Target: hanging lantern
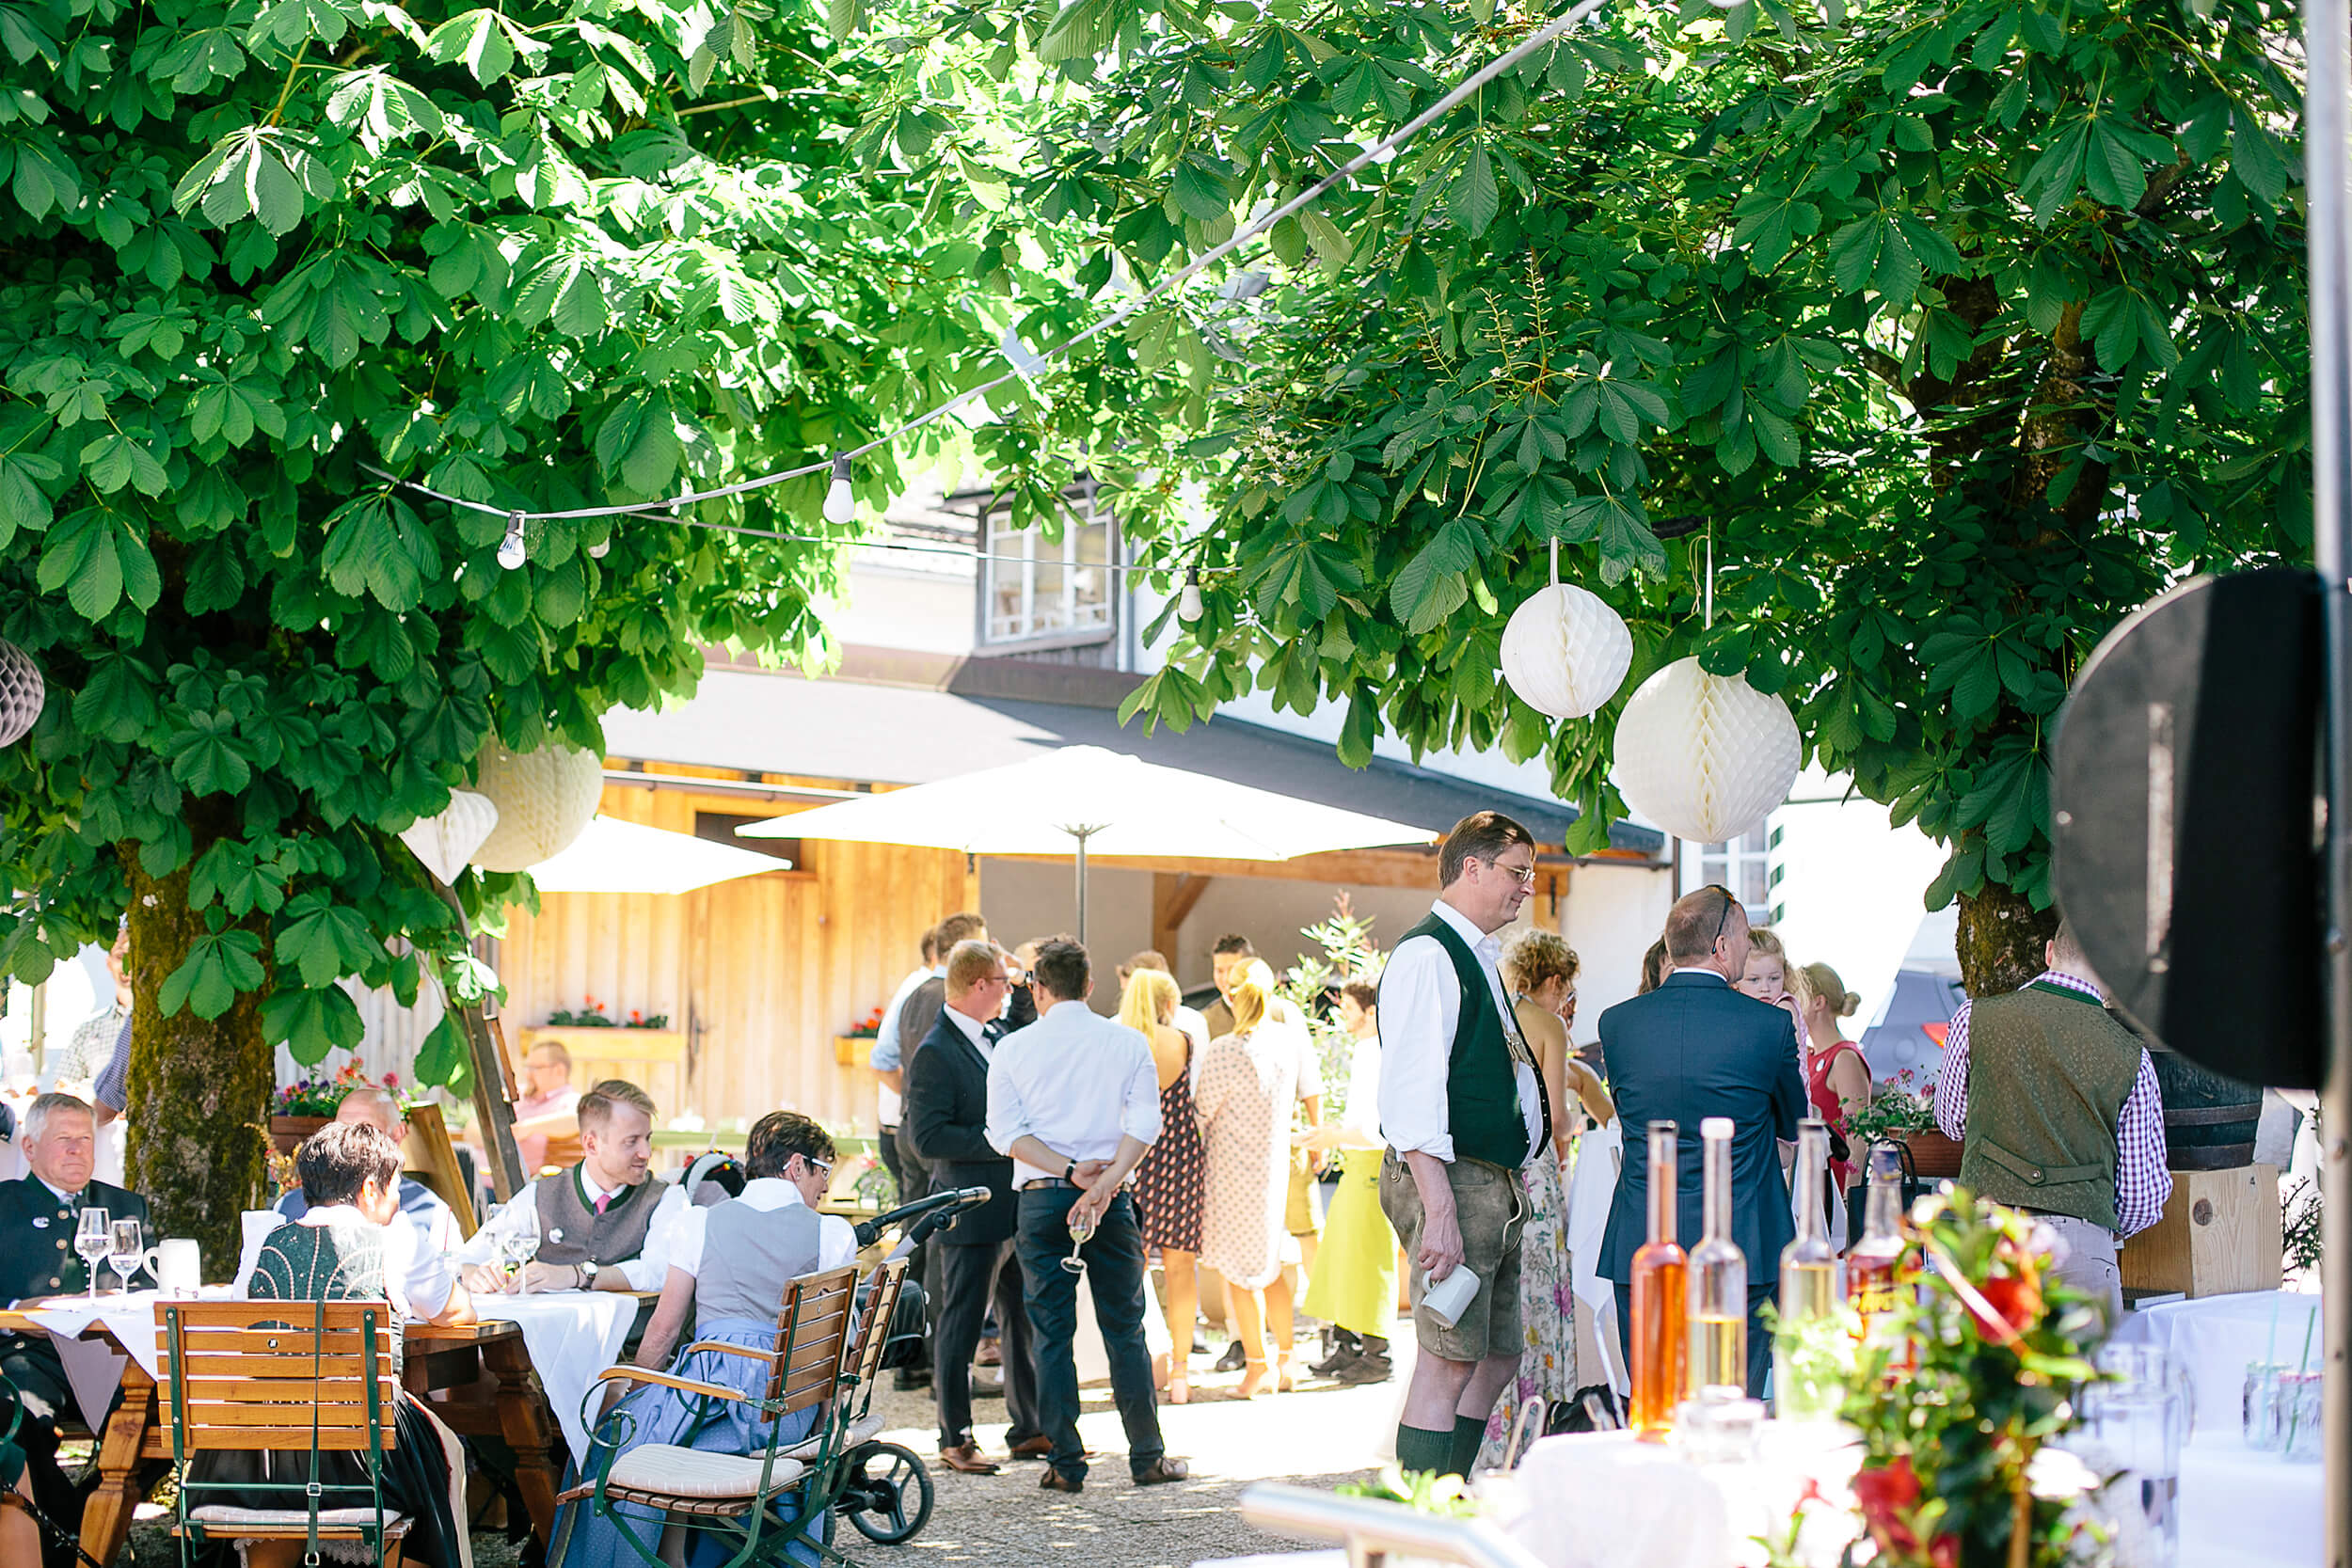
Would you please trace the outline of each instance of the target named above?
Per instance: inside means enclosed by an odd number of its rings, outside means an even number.
[[[30,656],[15,645],[0,640],[0,746],[11,745],[28,734],[40,716],[45,701],[45,684],[40,670]]]
[[[1784,701],[1757,691],[1742,677],[1708,674],[1694,656],[1670,663],[1647,678],[1628,701],[1614,735],[1614,778],[1626,802],[1673,835],[1699,843],[1722,843],[1754,826],[1786,799],[1800,768],[1802,745],[1797,724]]]
[[[1585,589],[1558,581],[1557,542],[1553,542],[1550,585],[1529,597],[1512,615],[1501,641],[1501,669],[1511,689],[1529,705],[1552,718],[1565,720],[1588,716],[1608,702],[1621,686],[1631,661],[1632,642],[1627,624],[1607,603]]]
[[[476,788],[496,808],[496,824],[472,853],[471,863],[485,871],[520,872],[555,855],[573,842],[595,816],[603,785],[601,758],[596,752],[549,741],[535,752],[517,754],[494,742],[485,747],[479,760]]]
[[[421,818],[398,835],[418,858],[443,883],[452,885],[499,823],[499,809],[486,796],[469,791],[453,791],[450,805],[436,816]]]

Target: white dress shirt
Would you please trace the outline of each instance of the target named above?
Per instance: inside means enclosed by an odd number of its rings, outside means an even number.
[[[1377,1034],[1358,1037],[1352,1042],[1347,1094],[1341,1120],[1342,1128],[1377,1141],[1380,1137],[1379,1091],[1383,1058]]]
[[[902,979],[883,1007],[873,1048],[869,1053],[869,1064],[879,1070],[898,1070],[902,1066],[898,1017],[906,1002],[927,979],[945,975],[945,969],[917,967]],[[877,1084],[878,1127],[894,1128],[899,1123],[902,1108],[902,1096],[885,1084]]]
[[[1093,1013],[1082,1001],[1064,1001],[1054,1004],[1036,1022],[1001,1040],[990,1065],[985,1134],[991,1146],[1009,1158],[1019,1138],[1031,1135],[1074,1162],[1115,1159],[1123,1135],[1150,1145],[1161,1132],[1157,1074],[1148,1043],[1140,1033]],[[1062,1177],[1063,1171],[1040,1169],[1015,1158],[1014,1188],[1033,1180]]]
[[[529,1182],[450,1257],[459,1265],[488,1265],[498,1261],[498,1243],[507,1236],[525,1236],[536,1243],[539,1234],[536,1192],[540,1180],[570,1181],[576,1170],[590,1205],[609,1192],[591,1178],[584,1164]],[[614,1265],[632,1290],[648,1291],[661,1289],[683,1216],[695,1211],[678,1183],[655,1181],[660,1191],[641,1254]]]
[[[964,1036],[980,1056],[984,1064],[993,1062],[996,1046],[986,1037],[984,1022],[970,1016],[955,1006],[949,1006],[943,1008],[943,1013]]]
[[[1380,1075],[1378,1095],[1384,1141],[1401,1154],[1420,1150],[1450,1164],[1454,1158],[1448,1098],[1449,1068],[1461,1006],[1459,980],[1449,954],[1436,937],[1422,934],[1400,942],[1384,969],[1380,988]],[[1518,1027],[1499,971],[1501,937],[1484,932],[1440,897],[1431,911],[1455,929],[1476,958],[1506,1033]],[[1541,1093],[1534,1069],[1524,1060],[1515,1060],[1515,1078],[1531,1152],[1542,1142]]]
[[[667,1265],[698,1278],[709,1208],[688,1206],[672,1240]],[[818,1272],[850,1265],[855,1259],[858,1248],[850,1223],[837,1215],[819,1215]],[[735,1199],[763,1212],[805,1205],[801,1193],[791,1182],[781,1178],[756,1178],[746,1181],[742,1193]]]

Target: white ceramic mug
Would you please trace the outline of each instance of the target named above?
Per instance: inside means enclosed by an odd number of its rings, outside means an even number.
[[[193,1239],[167,1239],[145,1253],[144,1265],[155,1279],[159,1290],[166,1298],[195,1298],[202,1281],[199,1243]]]
[[[1480,1276],[1458,1262],[1441,1282],[1424,1289],[1420,1306],[1447,1328],[1452,1328],[1475,1297],[1480,1286]]]

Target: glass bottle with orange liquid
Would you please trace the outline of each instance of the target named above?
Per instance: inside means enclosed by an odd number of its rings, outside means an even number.
[[[1731,1237],[1733,1122],[1728,1117],[1708,1117],[1702,1121],[1705,1236],[1688,1257],[1687,1327],[1690,1345],[1688,1376],[1693,1395],[1709,1386],[1722,1386],[1745,1390],[1747,1383],[1747,1283],[1745,1256]]]
[[[1686,1395],[1686,1254],[1677,1242],[1677,1123],[1663,1120],[1648,1123],[1648,1240],[1631,1259],[1629,1345],[1632,1389],[1629,1418],[1637,1438],[1660,1442],[1671,1432],[1675,1408]]]
[[[1846,1261],[1848,1302],[1859,1317],[1862,1350],[1883,1348],[1889,1352],[1889,1375],[1908,1370],[1911,1363],[1908,1342],[1899,1323],[1902,1267],[1908,1244],[1902,1232],[1900,1152],[1894,1145],[1874,1146],[1869,1156],[1863,1237],[1851,1251]]]

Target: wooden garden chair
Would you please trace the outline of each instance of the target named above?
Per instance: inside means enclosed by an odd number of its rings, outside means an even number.
[[[390,1353],[402,1329],[387,1302],[250,1302],[163,1304],[167,1378],[159,1411],[180,1477],[176,1530],[183,1564],[206,1540],[246,1541],[251,1568],[275,1560],[316,1560],[322,1541],[362,1542],[387,1568],[397,1568],[411,1519],[385,1507],[380,1457],[395,1447],[397,1380]],[[310,1476],[304,1480],[203,1482],[188,1480],[187,1464],[198,1453],[225,1450],[310,1453]],[[318,1482],[319,1456],[339,1451],[363,1455],[364,1483]],[[202,1501],[206,1493],[284,1494],[290,1506],[270,1509]]]
[[[649,1525],[678,1526],[720,1535],[737,1544],[725,1568],[780,1559],[794,1542],[805,1540],[829,1560],[843,1560],[819,1533],[843,1483],[850,1401],[842,1396],[850,1373],[856,1270],[847,1266],[794,1279],[782,1304],[773,1351],[707,1340],[691,1344],[687,1352],[710,1351],[759,1361],[770,1370],[764,1390],[757,1398],[734,1388],[634,1367],[609,1368],[597,1381],[658,1384],[698,1397],[714,1417],[722,1402],[749,1403],[763,1426],[804,1410],[819,1411],[817,1426],[807,1436],[771,1444],[753,1454],[736,1455],[676,1445],[644,1445],[625,1450],[603,1441],[596,1479],[563,1494],[561,1501],[583,1500],[612,1522],[649,1568],[661,1565],[660,1530],[641,1534]],[[869,1298],[869,1316],[884,1316],[895,1304],[904,1266],[901,1261]],[[796,1518],[778,1518],[772,1506],[788,1497],[798,1506]],[[657,1520],[620,1514],[620,1503],[650,1511]]]

